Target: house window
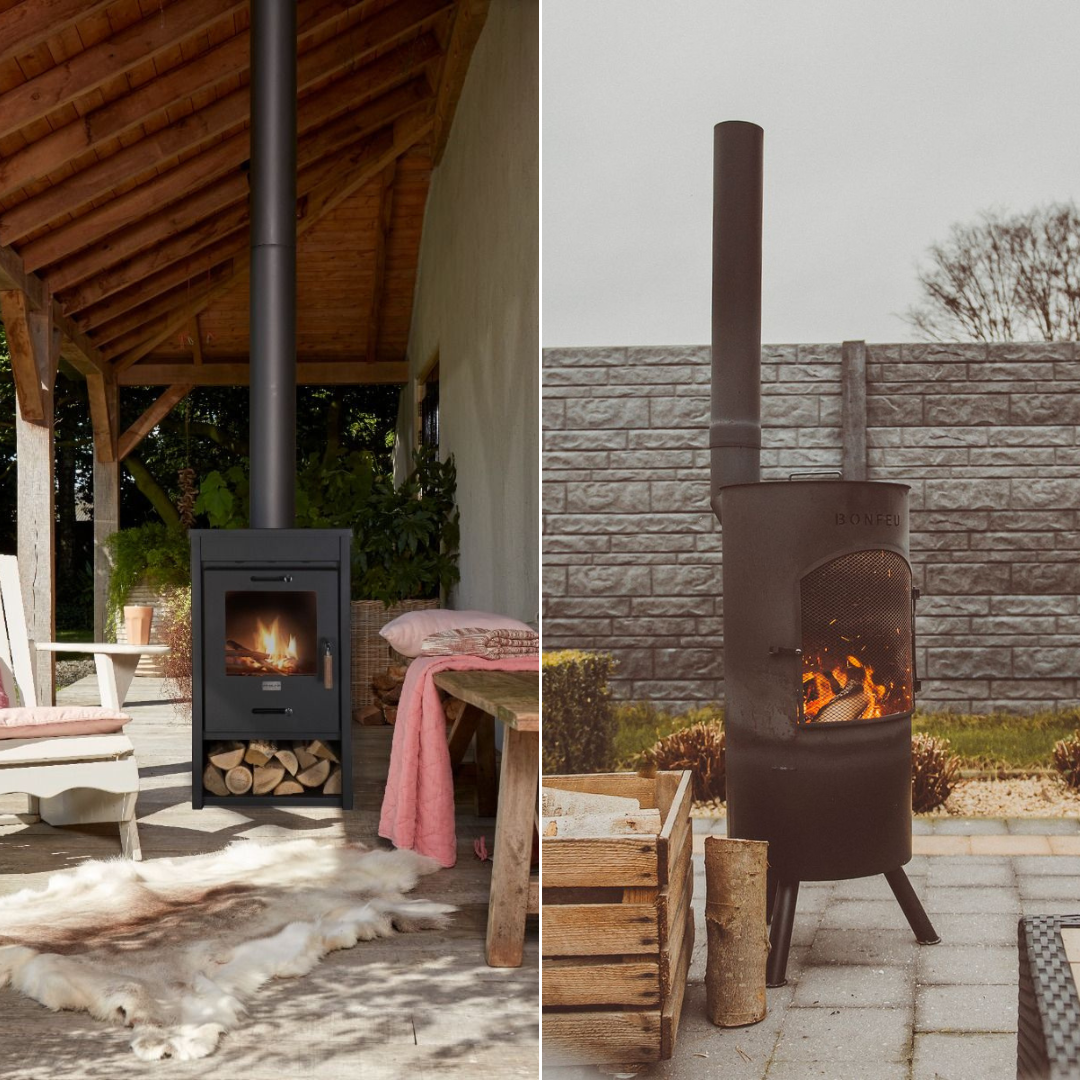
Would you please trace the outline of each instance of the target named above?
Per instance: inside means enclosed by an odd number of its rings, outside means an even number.
[[[437,361],[421,384],[420,408],[420,444],[438,449],[439,443],[439,374]]]

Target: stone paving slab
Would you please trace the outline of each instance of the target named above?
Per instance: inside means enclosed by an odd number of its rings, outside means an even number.
[[[1015,986],[1017,981],[1018,959],[1016,946],[962,945],[940,944],[932,948],[918,950],[917,982],[924,985],[928,984],[981,986],[997,984]]]
[[[1016,1039],[1010,1034],[921,1033],[915,1036],[911,1080],[1009,1080],[1016,1075]]]
[[[976,991],[970,985],[920,986],[916,991],[915,1031],[998,1032],[1015,1032],[1017,1027],[1017,1000],[1018,990],[1016,985],[985,985]]]

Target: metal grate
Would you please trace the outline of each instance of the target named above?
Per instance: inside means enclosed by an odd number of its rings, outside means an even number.
[[[852,553],[826,563],[803,577],[801,584],[803,691],[803,721],[810,723],[825,723],[886,717],[910,712],[913,707],[911,569],[900,554],[884,550],[868,550]]]

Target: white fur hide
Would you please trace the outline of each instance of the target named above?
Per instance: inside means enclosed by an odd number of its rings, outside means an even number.
[[[366,850],[358,845],[329,845],[306,839],[269,845],[240,841],[209,855],[136,862],[121,859],[90,862],[50,877],[44,889],[23,891],[0,899],[0,980],[51,1009],[85,1010],[98,1019],[134,1027],[131,1045],[138,1058],[191,1060],[213,1054],[223,1033],[238,1026],[245,1012],[244,1002],[269,979],[301,976],[312,970],[326,953],[392,933],[443,927],[452,906],[404,897],[422,875],[440,869],[436,861],[409,851]]]

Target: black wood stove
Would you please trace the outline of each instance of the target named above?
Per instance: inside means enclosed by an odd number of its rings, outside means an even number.
[[[900,484],[816,478],[760,483],[760,327],[762,130],[749,123],[729,122],[715,127],[712,428],[712,506],[722,523],[728,815],[729,836],[769,843],[769,906],[772,923],[767,985],[784,984],[799,882],[885,875],[919,942],[929,945],[939,940],[902,868],[911,858],[911,719],[915,693],[914,604],[908,545],[908,487]]]
[[[250,513],[252,529],[191,531],[193,660],[193,805],[286,802],[352,806],[349,663],[350,531],[295,529],[296,280],[296,6],[293,0],[263,0],[251,5]],[[203,787],[209,749],[237,743],[283,749],[291,767],[318,741],[317,752],[342,770],[328,786],[318,766],[305,776],[304,794],[212,794]]]

